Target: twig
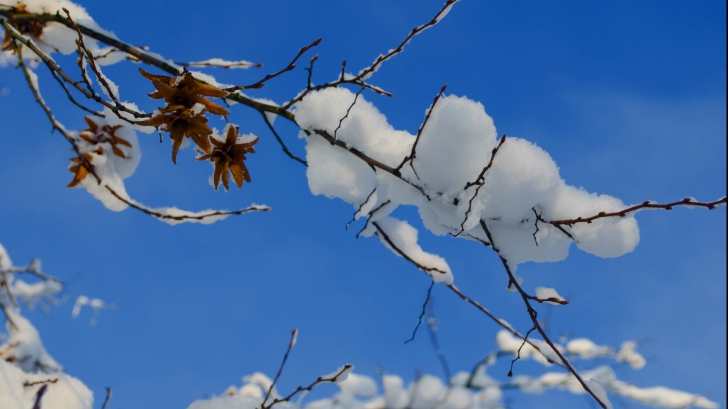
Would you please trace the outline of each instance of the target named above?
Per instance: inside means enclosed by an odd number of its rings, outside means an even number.
[[[575,219],[567,219],[548,221],[541,219],[542,222],[548,223],[556,227],[561,227],[562,225],[571,226],[580,223],[590,223],[595,220],[603,218],[614,217],[624,217],[629,213],[644,209],[661,209],[669,211],[677,206],[692,207],[694,206],[706,208],[713,211],[717,206],[726,204],[728,198],[724,197],[712,202],[699,202],[691,198],[687,198],[670,203],[662,204],[646,201],[640,204],[629,207],[619,211],[607,213],[608,212],[601,212],[596,215],[588,217],[579,217]],[[567,235],[572,236],[564,231]]]
[[[308,68],[304,68],[304,70],[308,71],[307,84],[307,89],[311,89],[312,87],[312,76],[314,64],[317,60],[319,56],[320,55],[316,54],[310,60],[310,65]]]
[[[355,221],[357,216],[362,209],[364,205],[366,205],[370,199],[374,194],[376,192],[376,188],[374,188],[369,194],[365,200],[365,201],[360,204],[358,208],[354,213],[351,220],[346,224],[345,228],[347,231],[350,225],[350,224],[354,222]]]
[[[188,220],[201,220],[210,217],[218,216],[239,215],[245,213],[256,211],[269,211],[271,207],[263,206],[257,206],[257,205],[246,208],[233,211],[215,211],[199,215],[173,215],[163,214],[142,206],[121,196],[106,184],[106,189],[118,199],[131,207],[141,211],[144,213],[160,219],[165,219],[181,221]]]
[[[295,63],[305,52],[312,48],[316,46],[321,42],[322,38],[318,38],[317,40],[308,45],[301,48],[298,53],[294,58],[289,64],[288,66],[279,71],[275,73],[266,75],[264,78],[253,84],[245,86],[236,86],[223,89],[229,92],[240,90],[251,89],[258,89],[263,87],[265,82],[278,76],[284,73],[292,70],[296,67]]]
[[[427,307],[430,302],[432,289],[435,283],[433,279],[427,291],[426,299],[422,306],[422,311],[418,318],[418,321],[413,331],[411,338],[403,342],[406,344],[414,340],[418,329],[422,322],[423,317],[425,316]]]
[[[474,200],[477,196],[481,187],[485,185],[485,175],[488,170],[492,167],[494,159],[497,153],[505,141],[507,136],[504,134],[501,138],[497,146],[493,149],[491,153],[491,157],[489,162],[483,169],[475,181],[466,183],[466,184],[463,190],[466,190],[472,186],[477,185],[476,189],[473,195],[469,200],[467,209],[465,213],[464,218],[460,225],[460,231],[452,236],[457,237],[464,231],[464,226],[469,216],[472,209],[472,204]]]
[[[301,386],[297,387],[294,391],[287,396],[283,398],[276,398],[266,407],[262,405],[261,409],[269,409],[276,404],[283,402],[288,402],[292,397],[301,392],[305,391],[309,391],[315,386],[321,383],[335,383],[339,377],[351,368],[351,364],[345,364],[343,368],[334,375],[328,378],[319,377],[312,383],[305,387]]]
[[[363,228],[356,234],[355,238],[358,239],[361,234],[362,233],[366,230],[374,214],[379,211],[387,205],[391,203],[391,200],[388,199],[372,210],[368,213],[366,222]]]
[[[411,149],[411,151],[394,170],[399,174],[401,170],[405,163],[410,162],[410,166],[417,176],[416,170],[414,169],[413,162],[416,156],[416,148],[423,130],[430,117],[431,114],[436,104],[446,89],[448,84],[444,84],[439,93],[437,94],[427,112],[424,120],[420,126],[417,133],[416,138]]]
[[[388,235],[381,227],[377,222],[373,222],[373,224],[377,230],[376,235],[380,237],[393,249],[401,256],[414,265],[418,268],[428,273],[434,272],[442,274],[447,274],[447,272],[437,268],[423,265],[413,259],[403,251],[396,246]]]
[[[278,134],[274,127],[270,122],[265,112],[260,112],[266,124],[273,134],[274,136],[281,146],[284,152],[288,156],[292,159],[301,163],[305,166],[308,166],[307,161],[304,160],[290,152],[290,151],[285,144]]]
[[[51,379],[43,380],[31,382],[25,381],[23,384],[24,387],[28,387],[33,386],[40,384],[55,383],[59,380],[58,378],[55,378]]]
[[[481,219],[480,224],[488,239],[491,244],[491,248],[497,253],[509,277],[509,288],[511,284],[517,289],[521,296],[527,309],[530,318],[534,326],[544,339],[544,340],[552,349],[557,355],[570,373],[574,376],[584,389],[587,392],[597,401],[602,408],[607,409],[606,405],[599,399],[583,380],[560,351],[556,347],[539,324],[536,311],[531,305],[529,301],[531,298],[522,288],[515,278],[511,271],[507,261],[496,246],[492,236],[484,220]]]
[[[0,23],[13,38],[25,45],[37,55],[41,60],[52,72],[56,72],[63,80],[73,86],[87,98],[93,100],[115,112],[120,119],[130,123],[135,123],[120,115],[118,111],[123,111],[128,113],[137,118],[143,118],[150,117],[152,114],[143,114],[128,108],[123,105],[117,106],[106,101],[95,93],[90,92],[68,76],[55,61],[38,48],[30,38],[25,37],[14,29],[13,27],[4,20],[0,19]],[[74,28],[71,24],[69,28]]]
[[[524,336],[514,329],[500,320],[481,304],[467,296],[452,284],[447,285],[447,287],[462,299],[470,304],[483,313],[500,326],[522,340],[526,340]],[[415,261],[395,245],[391,240],[376,222],[371,223],[374,225],[390,247],[393,249],[404,258],[418,268],[426,272],[431,270],[442,272],[439,270],[434,268],[423,266]],[[541,351],[539,346],[528,341],[529,344],[537,351],[542,354],[547,361],[562,367],[567,368],[562,364],[554,361]]]
[[[274,379],[269,387],[264,399],[261,404],[261,408],[265,408],[265,404],[270,396],[271,393],[275,385],[281,374],[289,355],[291,350],[295,343],[297,336],[298,329],[294,328],[291,334],[291,338],[288,345],[286,352],[284,355],[282,362]]]
[[[116,96],[112,91],[108,82],[97,67],[92,55],[85,45],[79,26],[71,17],[69,12],[66,8],[62,8],[70,22],[72,23],[78,35],[78,39],[76,42],[81,58],[85,55],[89,65],[99,81],[107,92],[109,97],[115,104],[117,108],[123,107]],[[85,72],[82,67],[84,83],[85,81],[93,95],[93,90],[87,80]],[[78,66],[81,66],[80,61]]]
[[[79,158],[79,166],[82,166],[88,170],[96,179],[99,184],[102,181],[96,173],[93,167],[81,152],[75,140],[55,118],[50,109],[44,101],[32,78],[29,70],[23,61],[22,52],[22,47],[17,47],[18,63],[19,67],[21,67],[29,87],[34,95],[36,101],[42,108],[52,125],[52,131],[56,130],[71,144],[72,148]],[[4,21],[0,21],[7,30],[9,26]]]
[[[345,114],[339,121],[339,123],[337,127],[334,132],[334,140],[338,140],[337,135],[338,130],[340,129],[343,122],[348,116],[352,108],[353,108],[357,101],[359,96],[363,91],[366,88],[362,86],[359,91],[355,94],[355,97],[352,103],[348,108]]]
[[[525,338],[520,346],[517,351],[517,356],[511,361],[509,371],[507,375],[508,377],[512,377],[513,375],[513,366],[515,362],[521,359],[520,354],[520,353],[522,349],[525,345],[529,336],[530,335],[532,331],[536,330],[536,327],[532,327],[526,334]]]
[[[36,398],[33,407],[33,409],[41,409],[41,405],[40,402],[48,387],[48,383],[44,383],[39,389],[36,394]]]
[[[430,340],[440,363],[443,369],[443,370],[448,386],[451,382],[451,374],[450,370],[449,365],[445,357],[439,342],[436,332],[436,320],[434,316],[433,309],[433,304],[434,303],[430,302],[427,314],[428,316],[428,330],[430,336]]]
[[[427,23],[414,28],[404,40],[394,49],[390,50],[387,54],[378,56],[372,65],[360,71],[354,79],[361,80],[365,79],[378,70],[380,65],[394,56],[402,52],[404,48],[411,40],[414,36],[435,25],[439,22],[441,18],[458,0],[448,0],[445,4],[435,16],[434,18]]]
[[[106,387],[106,396],[104,402],[101,407],[101,409],[106,409],[113,395],[112,390],[110,387]]]
[[[327,132],[323,130],[313,130],[313,132],[322,137],[330,143],[346,150],[353,154],[368,164],[373,168],[379,169],[391,174],[401,180],[420,191],[428,200],[431,200],[429,195],[426,194],[424,188],[404,178],[396,173],[393,168],[375,159],[368,156],[357,149],[346,145],[343,141],[336,139]],[[304,130],[304,131],[308,137],[312,132],[308,130]]]

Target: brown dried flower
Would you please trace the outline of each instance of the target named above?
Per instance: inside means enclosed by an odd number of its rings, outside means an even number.
[[[73,180],[66,186],[70,188],[74,187],[80,183],[90,172],[88,168],[92,166],[91,161],[93,157],[91,153],[86,153],[83,157],[83,161],[80,157],[72,158],[71,162],[76,163],[68,168],[74,175]]]
[[[213,178],[215,190],[217,190],[221,178],[222,183],[226,190],[229,190],[229,178],[228,171],[232,174],[236,184],[240,189],[244,181],[250,183],[251,181],[249,172],[244,163],[246,158],[245,153],[256,153],[253,147],[258,141],[257,136],[252,142],[238,143],[237,139],[239,135],[238,128],[230,124],[227,128],[226,140],[223,142],[214,138],[210,139],[215,146],[211,153],[197,158],[199,160],[210,160],[215,166]]]
[[[21,34],[28,35],[36,39],[39,39],[42,33],[45,24],[34,20],[22,21],[20,24],[12,24]],[[2,42],[0,45],[0,51],[12,51],[12,54],[16,54],[17,48],[14,43],[13,38],[8,31],[6,31]],[[18,14],[28,14],[25,4],[20,4],[12,8],[13,13]]]
[[[90,117],[86,116],[84,119],[88,125],[88,129],[84,130],[79,133],[79,137],[92,144],[96,144],[108,142],[111,146],[114,154],[122,158],[127,158],[123,152],[117,145],[121,145],[131,147],[132,145],[126,140],[115,135],[115,132],[123,126],[121,125],[111,126],[105,123],[99,130],[99,125]]]
[[[189,71],[185,70],[180,76],[174,77],[155,75],[149,73],[140,68],[141,75],[152,82],[157,91],[148,95],[154,99],[164,99],[167,105],[160,109],[152,118],[139,122],[140,125],[154,126],[170,133],[170,137],[173,141],[172,159],[176,164],[176,155],[184,137],[190,137],[204,152],[209,154],[211,147],[208,139],[213,132],[207,124],[207,119],[204,115],[205,111],[217,115],[228,115],[229,111],[205,97],[226,97],[227,92],[210,85],[197,82]]]

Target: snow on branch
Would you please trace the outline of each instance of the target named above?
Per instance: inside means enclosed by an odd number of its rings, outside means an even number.
[[[361,70],[354,79],[361,80],[367,80],[371,75],[377,71],[384,62],[390,59],[403,51],[405,46],[411,41],[413,37],[435,25],[440,21],[448,14],[452,7],[458,0],[447,0],[443,7],[438,12],[430,21],[420,26],[414,28],[404,40],[395,48],[383,55],[378,56],[372,65]]]

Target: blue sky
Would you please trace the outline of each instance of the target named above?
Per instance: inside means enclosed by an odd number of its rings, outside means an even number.
[[[103,311],[95,328],[88,325],[89,310],[73,320],[70,301],[50,312],[25,311],[40,331],[50,354],[103,398],[103,387],[112,386],[115,395],[110,408],[185,407],[194,400],[219,393],[254,370],[274,375],[293,327],[300,328],[299,341],[279,385],[285,391],[349,362],[373,377],[378,366],[412,381],[416,364],[424,373],[442,374],[425,332],[406,346],[424,299],[430,279],[373,239],[354,239],[359,226],[343,229],[353,212],[348,204],[310,195],[303,166],[285,157],[257,113],[234,105],[231,120],[262,139],[247,163],[254,182],[224,194],[208,186],[209,166],[195,162],[190,150],[181,152],[176,167],[170,162],[170,144],[140,133],[143,160],[126,185],[131,196],[151,206],[175,205],[190,210],[245,207],[252,202],[269,204],[272,212],[244,215],[211,225],[169,226],[133,210],[113,214],[84,191],[67,189],[69,149],[51,129],[17,69],[0,70],[0,87],[10,91],[0,98],[2,149],[0,153],[0,240],[17,264],[41,257],[46,272],[68,281],[68,294],[94,296],[119,305],[115,311]],[[708,201],[726,195],[726,6],[724,2],[502,2],[463,0],[439,25],[419,36],[371,80],[394,94],[394,99],[365,93],[395,128],[416,132],[433,97],[446,82],[449,93],[481,101],[500,133],[527,138],[551,153],[567,183],[634,203],[646,200],[670,201],[689,196]],[[552,310],[552,330],[610,345],[644,337],[648,366],[640,371],[618,368],[620,378],[646,386],[660,385],[703,394],[726,407],[726,209],[639,213],[641,243],[633,253],[606,261],[572,248],[568,260],[559,263],[522,265],[519,271],[528,286],[552,286],[573,303]],[[263,69],[212,71],[221,82],[245,84],[287,64],[299,48],[322,36],[313,81],[324,82],[336,77],[343,58],[354,72],[399,43],[413,27],[430,19],[442,1],[199,2],[89,1],[82,4],[100,25],[131,44],[143,44],[175,61],[221,58],[263,62]],[[422,247],[449,260],[458,287],[525,332],[530,326],[520,298],[505,291],[506,277],[495,254],[469,242],[433,236],[423,230],[420,235]],[[453,370],[467,370],[494,347],[495,325],[445,289],[433,290],[442,346]],[[104,70],[120,87],[122,96],[151,111],[157,105],[145,96],[152,88],[129,62]],[[42,89],[56,116],[70,129],[83,129],[82,115],[53,85],[44,67],[38,68]],[[552,391],[541,396],[506,393],[512,408],[588,407],[587,398]],[[284,102],[305,87],[304,65],[249,94]],[[279,119],[277,128],[294,153],[305,152],[294,127]],[[536,364],[518,362],[515,373],[536,374],[543,370]],[[415,211],[399,210],[398,214],[419,227]],[[490,373],[503,379],[508,368],[498,365]],[[73,71],[74,58],[58,59]]]

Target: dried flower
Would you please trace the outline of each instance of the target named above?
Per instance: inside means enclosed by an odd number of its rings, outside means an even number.
[[[231,173],[238,187],[241,188],[244,181],[250,183],[251,181],[249,172],[244,163],[246,158],[245,153],[256,153],[253,147],[258,141],[257,137],[251,142],[238,143],[238,128],[232,125],[228,125],[226,139],[223,143],[214,138],[210,139],[215,146],[209,154],[196,158],[199,160],[209,160],[215,164],[213,179],[215,189],[216,191],[222,178],[222,183],[226,190],[229,190],[229,178],[228,171]]]
[[[73,180],[66,187],[72,188],[79,184],[90,172],[88,167],[92,167],[91,163],[92,157],[91,153],[87,153],[83,156],[83,160],[81,157],[72,158],[70,162],[76,163],[68,168],[74,175]]]
[[[35,20],[22,21],[20,24],[12,24],[21,34],[28,35],[36,39],[39,39],[42,33],[45,24]],[[13,38],[8,31],[6,31],[2,43],[0,43],[0,51],[12,51],[12,54],[16,54],[17,48],[14,43]],[[25,4],[19,4],[11,10],[16,14],[28,14]]]
[[[115,132],[123,126],[121,125],[112,126],[105,124],[99,128],[99,125],[90,117],[86,116],[84,119],[89,127],[79,133],[79,137],[93,145],[108,142],[111,146],[114,154],[122,158],[127,158],[123,152],[117,145],[121,145],[131,147],[132,145],[126,140],[115,135]]]
[[[157,91],[148,95],[154,99],[165,99],[166,105],[158,110],[152,118],[139,122],[140,125],[154,126],[164,131],[170,132],[170,137],[173,141],[172,160],[176,164],[176,156],[184,136],[191,138],[205,153],[209,154],[211,147],[208,138],[213,132],[207,124],[206,112],[217,115],[226,115],[230,112],[218,104],[211,101],[205,97],[226,97],[227,92],[210,85],[200,83],[196,81],[190,72],[186,70],[177,77],[154,75],[139,69],[142,76],[151,81]]]

